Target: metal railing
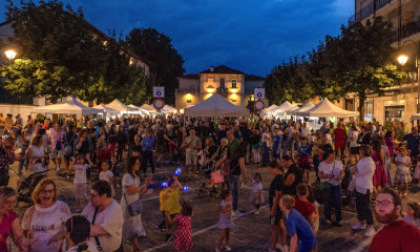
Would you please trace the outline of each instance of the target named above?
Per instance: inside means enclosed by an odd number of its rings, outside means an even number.
[[[358,22],[363,20],[382,8],[388,4],[397,0],[375,0],[359,10],[359,12],[356,12],[355,15],[349,18],[349,22]]]

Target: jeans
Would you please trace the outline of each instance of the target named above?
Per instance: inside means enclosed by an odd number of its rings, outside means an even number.
[[[237,209],[238,202],[239,190],[239,175],[235,175],[231,174],[230,177],[230,184],[232,192],[232,206],[234,211],[238,210]]]
[[[331,220],[331,216],[332,208],[333,206],[335,208],[336,222],[340,222],[342,219],[341,206],[342,208],[341,193],[341,187],[339,186],[331,186],[331,188],[329,189],[324,190],[324,211],[325,219],[327,220]]]
[[[153,160],[153,152],[151,151],[144,151],[143,155],[142,156],[142,164],[143,172],[146,173],[147,169],[147,162],[149,162],[151,166],[152,173],[154,173],[155,172]]]
[[[270,159],[270,151],[268,146],[264,143],[262,148],[263,150],[262,166],[265,167],[269,165]]]
[[[373,225],[373,218],[372,213],[370,207],[370,194],[369,189],[366,194],[363,194],[356,191],[356,205],[358,220],[361,221],[366,221],[367,226],[368,225]]]

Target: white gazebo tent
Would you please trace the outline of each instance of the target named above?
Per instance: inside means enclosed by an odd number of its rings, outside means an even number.
[[[150,112],[142,108],[132,104],[131,104],[127,106],[133,108],[137,109],[137,113],[140,114],[147,114],[147,116]]]
[[[231,103],[220,95],[216,93],[209,98],[198,104],[194,106],[190,107],[184,109],[185,116],[190,117],[234,117],[249,116],[249,111],[246,107],[237,106]]]
[[[86,106],[81,103],[74,97],[68,97],[67,99],[63,101],[56,104],[49,105],[40,107],[37,107],[32,110],[33,113],[40,113],[63,114],[71,114],[84,115],[82,116],[93,114],[104,113],[104,110],[102,109],[95,108]]]
[[[285,101],[284,103],[279,106],[272,112],[275,116],[280,117],[284,117],[287,111],[289,111],[294,108],[296,107],[290,103],[291,102]]]
[[[293,108],[288,111],[287,110],[287,114],[292,115],[297,115],[297,113],[306,111],[316,106],[311,102],[309,100],[308,102],[301,106],[302,107],[297,107]]]
[[[104,105],[96,105],[98,106],[94,106],[94,108],[101,109],[105,111],[108,116],[114,116],[119,114],[119,111],[113,109]]]
[[[267,116],[273,115],[273,111],[277,109],[278,107],[278,106],[274,104],[270,106],[271,107],[266,108],[261,111],[260,116],[264,117]]]
[[[135,114],[138,110],[138,109],[130,107],[124,104],[120,101],[117,99],[116,99],[111,102],[112,103],[106,104],[105,105],[105,106],[113,109],[118,111],[122,114]]]
[[[184,114],[186,108],[192,107],[195,105],[187,105],[187,106],[179,110],[180,114]]]
[[[140,108],[144,109],[150,112],[151,113],[156,113],[157,111],[153,106],[146,104],[142,104],[144,105],[140,106]]]
[[[177,109],[169,105],[165,105],[162,109],[165,113],[176,113],[178,112]]]
[[[296,115],[310,117],[354,117],[359,115],[359,112],[345,110],[335,105],[326,98],[323,98],[325,99],[312,108],[305,111],[300,112],[296,112]]]

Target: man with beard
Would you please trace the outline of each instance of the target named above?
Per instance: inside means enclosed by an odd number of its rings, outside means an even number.
[[[410,252],[419,251],[420,247],[420,229],[404,221],[400,218],[401,204],[401,198],[391,189],[385,188],[376,196],[375,212],[376,218],[378,222],[383,224],[384,226],[374,237],[369,248],[369,252],[381,252],[385,251],[390,252]]]

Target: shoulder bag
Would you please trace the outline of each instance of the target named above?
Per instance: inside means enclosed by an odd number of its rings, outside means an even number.
[[[130,204],[128,204],[128,202],[126,198],[126,194],[124,192],[123,194],[127,207],[128,213],[132,216],[136,216],[142,213],[143,209],[143,200],[139,198],[139,199],[135,201]]]
[[[323,181],[325,182],[320,183],[319,189],[322,191],[331,189],[331,184],[327,181]],[[332,171],[334,170],[335,166],[335,159],[334,162]]]

